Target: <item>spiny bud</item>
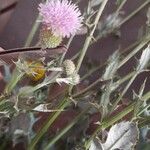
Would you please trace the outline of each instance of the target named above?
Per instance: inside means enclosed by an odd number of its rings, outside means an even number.
[[[57,36],[53,34],[52,34],[51,30],[50,30],[44,26],[43,26],[40,32],[40,42],[42,49],[50,48],[54,48],[58,46],[59,46],[62,41],[62,37],[61,36]]]
[[[72,62],[74,61],[69,60],[65,60],[63,63],[64,70],[67,76],[68,76],[72,75],[75,71],[76,68],[74,63]]]

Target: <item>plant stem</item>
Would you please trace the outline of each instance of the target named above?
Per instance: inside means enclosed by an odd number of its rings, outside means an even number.
[[[78,58],[80,54],[80,51],[78,52],[73,56],[72,55],[71,60],[74,60]]]
[[[114,116],[112,117],[107,118],[104,120],[103,120],[101,124],[95,131],[91,136],[90,138],[85,144],[86,149],[89,148],[90,144],[92,140],[96,135],[97,133],[103,129],[105,129],[111,126],[115,123],[120,120],[129,113],[133,111],[136,104],[136,100],[135,102],[133,102],[128,106],[120,112]],[[148,92],[141,98],[143,101],[147,101],[150,97],[150,92]]]
[[[134,11],[124,19],[123,20],[118,26],[119,28],[121,26],[128,21],[133,17],[135,16],[133,15],[135,15],[145,7],[150,1],[149,0],[144,3],[142,4],[144,5],[142,5]],[[120,6],[117,10],[117,11],[121,9],[124,5],[126,1],[127,0],[124,0]],[[75,56],[74,55],[72,59],[74,59],[78,57],[80,53],[79,51]],[[91,45],[97,41],[99,39],[102,37],[100,36],[98,36],[99,38],[94,38],[97,39],[96,41],[91,42],[90,45]],[[95,72],[96,71],[100,69],[98,68],[96,68],[92,70],[91,73]],[[133,45],[134,48],[134,44],[135,46],[137,44],[137,40]],[[130,50],[129,48],[128,50]],[[113,33],[113,30],[112,31]],[[124,54],[124,51],[123,52]],[[101,66],[100,67],[101,69]]]
[[[60,115],[61,111],[58,111],[54,113],[48,117],[47,121],[43,126],[41,129],[35,136],[32,140],[30,144],[29,145],[28,150],[34,150],[34,148],[43,135],[45,134],[48,129],[53,123],[59,115]],[[58,109],[59,109],[63,110],[67,105],[68,107],[69,101],[65,99],[60,103],[59,107],[58,105]]]
[[[71,43],[74,37],[74,35],[72,35],[69,40],[66,46],[67,49],[69,49]],[[67,52],[67,51],[63,53],[60,59],[59,65],[61,65],[62,64],[64,59]]]
[[[88,77],[95,72],[99,70],[107,64],[106,60],[105,63],[101,64],[98,66],[92,69],[86,74],[81,78],[81,82],[82,81]],[[137,41],[132,44],[123,50],[121,51],[121,55],[125,54],[127,52],[133,48],[141,42],[141,40],[140,40],[138,41]]]
[[[139,6],[141,7],[139,7],[129,15],[118,25],[120,26],[126,22],[134,16],[147,5],[150,3],[150,0],[145,1],[142,5]]]
[[[78,73],[79,71],[84,58],[89,46],[91,41],[93,38],[94,33],[96,29],[98,23],[104,9],[108,1],[109,0],[104,0],[102,4],[100,6],[94,21],[93,24],[93,28],[90,32],[86,39],[82,49],[80,53],[80,55],[77,63],[76,72]],[[70,95],[73,88],[73,86],[70,86],[69,89],[69,93]]]
[[[137,115],[138,116],[139,116],[146,110],[150,107],[150,104],[149,104],[146,106],[141,110],[140,111]]]
[[[70,47],[71,43],[73,40],[75,35],[72,35],[68,41],[67,46],[66,44],[67,49]]]
[[[111,114],[113,112],[117,105],[126,93],[129,88],[139,73],[140,72],[135,72],[135,73],[128,83],[125,88],[121,93],[120,95],[114,103],[111,108],[110,113]]]
[[[148,43],[150,40],[150,34],[149,36],[145,36],[147,37],[143,40],[144,41],[140,43],[142,44],[140,44],[132,51],[120,62],[118,68],[122,67],[124,64],[136,54],[147,44],[148,44]]]
[[[21,79],[24,75],[24,73],[19,71],[16,67],[13,72],[10,80],[6,86],[5,91],[4,89],[4,93],[8,93],[6,94],[9,95],[15,87],[17,84]]]
[[[38,17],[37,17],[35,22],[34,23],[30,32],[28,36],[25,44],[24,47],[29,47],[31,43],[38,28],[40,24],[40,21],[38,21],[42,18],[41,17],[39,14]]]
[[[99,79],[98,79],[94,82],[88,86],[84,89],[77,93],[73,95],[72,94],[72,98],[76,98],[80,96],[90,90],[95,87],[98,83],[103,82],[100,77]],[[104,82],[105,82],[105,81],[104,80]]]
[[[81,64],[88,48],[93,36],[94,32],[96,28],[101,15],[103,11],[108,0],[104,0],[100,7],[95,19],[94,24],[94,26],[91,32],[90,33],[90,34],[85,41],[85,43],[81,52],[81,54],[78,61],[77,68],[77,72],[79,71]],[[47,122],[43,127],[39,133],[37,134],[36,135],[31,142],[31,144],[29,146],[29,150],[33,150],[36,144],[43,135],[47,130],[50,126],[55,120],[59,115],[61,113],[60,111],[55,113],[54,114],[54,115],[49,117]],[[62,109],[61,110],[65,108],[70,102],[65,99],[63,100],[63,104],[58,107],[58,109]]]
[[[72,97],[73,98],[78,98],[80,95],[80,93],[84,94],[89,91],[89,90],[93,88],[100,82],[102,81],[99,79],[96,80],[96,81],[84,89],[82,90],[78,93],[73,94]],[[114,83],[116,86],[117,84],[117,87],[125,82],[131,78],[135,73],[134,71],[128,74],[124,77]],[[54,96],[51,100],[55,99],[58,95],[56,97]]]
[[[85,144],[86,149],[88,149],[92,140],[96,135],[97,133],[103,129],[105,129],[109,127],[115,123],[116,122],[123,118],[125,116],[133,110],[135,105],[135,102],[133,103],[128,106],[123,110],[121,112],[114,116],[109,118],[109,119],[104,120],[101,124],[95,131],[90,138]]]
[[[134,11],[122,21],[119,25],[120,26],[121,26],[128,21],[142,9],[150,2],[150,0],[149,0],[144,3],[142,4],[144,5],[142,5]],[[82,80],[88,77],[88,76],[102,68],[106,63],[102,64],[99,66],[93,69],[84,76],[80,79]],[[122,54],[126,52],[139,43],[139,41],[134,42],[136,43],[132,43],[134,44],[130,46],[122,52]],[[125,3],[123,5],[123,1],[122,4],[119,6],[122,7]],[[124,63],[123,61],[121,65]],[[93,42],[95,42],[94,40]]]
[[[81,119],[81,117],[90,109],[88,108],[86,109],[79,114],[78,116],[74,118],[72,122],[68,124],[65,128],[60,131],[59,134],[56,135],[49,143],[46,147],[45,150],[49,150],[52,145],[56,142],[68,131]]]
[[[95,31],[100,18],[105,7],[108,1],[109,0],[104,0],[102,4],[101,4],[97,14],[94,22],[94,26],[90,33],[89,34],[89,35],[86,39],[82,50],[80,54],[80,55],[77,65],[77,72],[78,72],[81,66],[83,60],[88,48],[93,37],[93,35]]]
[[[143,101],[148,99],[149,97],[150,99],[150,92],[147,92],[142,98]]]
[[[128,0],[123,0],[123,1],[119,6],[115,13],[116,13],[116,14],[120,12],[120,11],[123,7],[127,1]]]
[[[140,50],[149,42],[149,36],[148,36],[145,41],[144,41],[136,48],[130,53],[129,53],[127,57],[125,57],[125,59],[119,64],[118,68],[122,67],[127,61],[131,58]],[[135,72],[135,74],[131,79],[121,94],[115,102],[112,107],[110,113],[115,109],[117,105],[123,97],[129,88],[130,86],[133,82],[137,76],[140,72]]]

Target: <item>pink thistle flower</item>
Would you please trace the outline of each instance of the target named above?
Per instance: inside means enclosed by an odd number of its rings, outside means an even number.
[[[44,4],[41,3],[39,6],[40,15],[42,16],[42,20],[43,24],[47,26],[47,28],[51,30],[54,35],[65,37],[70,37],[70,36],[75,34],[80,28],[82,25],[81,23],[83,19],[81,16],[81,13],[79,9],[76,5],[71,3],[70,1],[66,0],[51,0]]]

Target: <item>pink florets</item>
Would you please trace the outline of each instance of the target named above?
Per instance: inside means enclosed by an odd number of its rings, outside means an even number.
[[[64,37],[69,37],[74,34],[80,29],[82,20],[81,13],[77,6],[76,5],[71,3],[70,1],[66,0],[51,0],[44,4],[40,4],[39,6],[39,10],[43,20],[42,19],[43,24],[45,24],[51,30],[54,35],[58,35]]]

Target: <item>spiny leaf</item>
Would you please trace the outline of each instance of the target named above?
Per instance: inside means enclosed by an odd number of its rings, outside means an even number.
[[[119,52],[117,51],[115,51],[113,55],[109,58],[108,62],[109,62],[104,74],[102,78],[105,80],[109,80],[109,79],[113,78],[118,68],[119,60]]]
[[[150,58],[150,44],[142,53],[141,57],[139,61],[139,63],[137,67],[137,71],[143,71],[143,68],[144,70],[147,66],[149,62]]]
[[[110,131],[109,131],[107,139],[105,143],[101,143],[100,141],[96,140],[97,141],[92,141],[91,145],[89,150],[113,150],[117,149],[130,150],[134,147],[138,138],[138,130],[137,125],[136,123],[128,122],[122,122],[120,123],[115,125],[111,127]]]
[[[91,143],[91,145],[89,149],[90,150],[103,150],[101,143],[96,139],[94,139]]]
[[[108,134],[108,136],[106,142],[103,144],[102,144],[104,148],[104,150],[108,150],[121,149],[130,150],[134,145],[135,147],[136,142],[138,138],[138,129],[136,123],[128,122],[122,122],[118,124],[116,124],[113,126],[111,128]]]

